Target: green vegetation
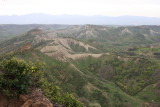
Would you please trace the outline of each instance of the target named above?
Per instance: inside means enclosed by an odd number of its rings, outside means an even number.
[[[83,107],[83,104],[81,103],[74,97],[71,94],[67,93],[62,93],[60,90],[60,88],[51,83],[48,82],[43,76],[43,72],[41,68],[42,65],[41,65],[37,63],[33,66],[34,65],[30,65],[23,61],[18,61],[17,59],[13,58],[10,60],[6,60],[2,61],[3,73],[1,76],[0,81],[0,89],[2,90],[2,94],[3,93],[9,97],[13,97],[18,96],[21,94],[28,94],[29,92],[29,88],[35,88],[33,87],[41,88],[44,93],[51,101],[56,102],[63,105],[67,107]]]
[[[18,25],[14,24],[16,25],[10,24],[3,25],[5,24],[1,25],[0,26],[0,42],[6,40],[10,39],[19,35],[23,33],[33,29],[41,26],[42,28],[46,30],[55,29],[60,29],[64,28],[63,29],[67,27],[69,25],[42,25],[36,24],[22,25]]]
[[[32,72],[31,66],[28,66],[25,62],[21,61],[17,61],[16,59],[10,59],[12,60],[7,61],[9,60],[4,60],[2,63],[3,68],[4,72],[0,79],[0,87],[5,94],[9,97],[21,94],[25,94],[28,93],[29,90],[27,89],[32,85],[32,81],[30,80],[34,79],[30,77],[32,77],[32,73],[31,70]]]
[[[136,97],[127,95],[126,93],[130,94],[131,95],[136,95],[147,86],[158,81],[153,78],[158,78],[154,76],[157,69],[158,71],[159,67],[159,63],[157,61],[153,61],[148,59],[140,58],[139,57],[135,58],[131,56],[130,60],[125,60],[125,58],[121,57],[121,59],[117,59],[115,55],[104,55],[99,58],[88,57],[75,60],[72,61],[76,68],[78,68],[80,71],[75,70],[68,62],[63,62],[52,59],[48,56],[36,50],[31,52],[29,51],[17,54],[16,55],[17,58],[26,60],[27,62],[31,61],[35,63],[37,59],[38,60],[43,62],[44,66],[47,71],[44,75],[46,79],[47,79],[49,83],[53,83],[58,86],[66,92],[72,93],[73,95],[81,101],[87,106],[100,105],[103,107],[108,106],[123,106],[128,105],[140,106],[143,100],[144,101],[151,101],[152,98],[157,97],[157,94],[153,94],[154,97],[153,97],[152,96],[150,100],[145,100],[141,97]],[[37,55],[37,58],[33,56]],[[33,55],[32,52],[36,53]],[[143,93],[147,94],[146,92]],[[119,96],[119,98],[116,97]],[[157,101],[156,99],[155,102]]]
[[[31,62],[36,63],[37,60],[42,61],[44,69],[45,69],[44,76],[47,79],[48,83],[46,84],[50,83],[59,86],[66,94],[67,92],[71,93],[88,107],[92,107],[94,105],[101,105],[102,107],[109,106],[115,106],[114,97],[113,97],[115,92],[118,92],[123,100],[121,101],[121,105],[125,105],[123,104],[128,103],[135,105],[140,105],[141,102],[138,100],[133,101],[132,97],[128,96],[115,85],[115,84],[107,82],[107,83],[100,80],[97,77],[94,72],[90,72],[91,68],[85,69],[86,67],[90,65],[90,67],[94,66],[94,69],[98,68],[99,65],[100,68],[101,61],[104,57],[97,59],[92,57],[86,58],[85,57],[86,61],[84,61],[84,59],[75,60],[77,61],[73,63],[78,67],[78,70],[80,66],[79,63],[81,63],[81,67],[84,67],[84,68],[84,69],[79,69],[82,71],[77,71],[76,69],[72,67],[70,63],[58,61],[54,59],[52,59],[48,56],[40,52],[35,50],[34,53],[35,53],[33,56],[32,52],[28,51],[21,53],[17,53],[15,57],[26,60],[29,64],[30,60]],[[49,93],[52,93],[51,88],[47,88],[45,85],[43,90]],[[97,90],[99,94],[97,96],[97,93],[93,90]],[[98,60],[99,64],[97,67],[96,65]],[[59,90],[54,85],[53,90],[54,88],[58,90]],[[53,94],[51,99],[55,99]],[[50,97],[46,93],[46,96]],[[35,55],[39,57],[36,58]],[[56,101],[58,100],[60,102],[58,98]],[[87,60],[88,64],[86,62]],[[89,64],[92,63],[94,64]],[[51,91],[46,91],[49,90]]]
[[[150,85],[145,88],[140,92],[136,95],[137,97],[144,100],[145,102],[154,103],[158,102],[159,104],[160,98],[160,82],[156,82],[158,83],[152,84]]]
[[[79,44],[70,43],[72,44],[70,45],[71,49],[75,52],[87,52],[87,51],[84,47],[80,46],[79,45]]]
[[[78,68],[86,74],[91,76],[90,77],[89,82],[93,84],[96,87],[103,91],[106,91],[111,97],[112,98],[106,97],[110,100],[112,99],[117,104],[122,107],[126,104],[131,105],[136,105],[133,100],[134,99],[131,100],[132,104],[128,102],[131,102],[127,99],[126,98],[125,100],[126,96],[122,94],[120,90],[116,91],[114,91],[117,89],[112,89],[110,85],[106,87],[105,86],[104,84],[97,83],[99,80],[108,82],[107,80],[111,81],[113,82],[125,92],[130,95],[136,95],[141,96],[136,99],[137,102],[145,101],[153,104],[152,99],[155,103],[160,101],[156,100],[159,99],[159,94],[155,94],[155,93],[159,93],[158,89],[154,89],[152,85],[150,88],[147,88],[148,91],[143,91],[143,94],[138,94],[139,93],[147,86],[154,83],[157,83],[159,75],[160,64],[159,62],[148,59],[142,58],[131,58],[127,60],[124,60],[121,56],[121,59],[118,59],[115,55],[111,55],[107,56],[105,55],[97,59],[92,57],[90,57],[76,60],[74,63]],[[143,95],[144,96],[147,95],[148,99],[148,100],[143,99]],[[117,94],[119,97],[119,99],[116,98]],[[103,96],[98,98],[103,98],[104,100]],[[151,92],[154,90],[153,94]],[[111,90],[114,90],[112,93]],[[94,79],[97,78],[97,80]],[[90,78],[95,78],[93,79]]]
[[[26,61],[26,63],[19,61],[14,64],[19,66],[10,66],[6,69],[4,68],[2,69],[6,70],[7,75],[2,75],[0,85],[1,88],[5,86],[3,89],[3,93],[10,95],[28,93],[30,91],[26,89],[33,86],[41,88],[46,96],[53,102],[58,102],[58,103],[68,107],[79,107],[83,106],[82,103],[88,107],[142,107],[142,104],[147,104],[143,106],[160,105],[160,90],[159,86],[160,76],[160,43],[159,45],[160,37],[160,26],[123,26],[117,27],[93,26],[92,25],[87,27],[78,25],[76,31],[73,26],[62,30],[58,30],[57,36],[67,38],[69,37],[73,39],[86,43],[98,49],[96,50],[93,48],[88,48],[88,52],[84,47],[74,44],[68,44],[72,49],[76,53],[99,53],[103,54],[101,57],[95,58],[91,56],[74,60],[65,58],[67,59],[65,61],[61,61],[57,60],[51,57],[46,54],[52,54],[53,51],[48,50],[47,53],[42,53],[41,48],[53,43],[55,41],[46,38],[51,34],[56,32],[48,30],[44,33],[44,32],[35,37],[33,30],[20,36],[6,41],[0,42],[0,60],[6,59],[10,59],[13,57],[17,58],[17,59]],[[20,77],[16,75],[22,75],[21,77],[29,79],[31,81],[19,81]],[[12,77],[12,81],[10,78],[10,71],[19,79]],[[3,68],[7,64],[8,60],[2,62]],[[28,68],[26,75],[23,75],[23,71]],[[18,91],[15,93],[11,94],[14,88]],[[29,44],[29,48],[25,49],[25,44]],[[20,74],[15,73],[15,71],[19,71],[20,70]],[[25,67],[21,67],[21,62],[22,64]],[[36,63],[39,62],[42,66]],[[33,69],[37,72],[32,72]],[[67,48],[66,45],[62,47]],[[72,51],[70,55],[74,54]],[[19,85],[15,85],[16,82]],[[35,76],[37,78],[32,78]]]
[[[68,93],[61,93],[61,91],[59,87],[54,85],[55,84],[49,83],[46,79],[42,79],[41,81],[42,85],[41,87],[46,97],[48,97],[52,102],[56,102],[65,106],[66,107],[83,107],[83,104],[80,102],[74,97],[72,95]]]
[[[160,63],[155,62],[151,62],[150,60],[142,58],[140,58],[135,61],[133,60],[123,61],[116,58],[111,58],[106,61],[106,64],[112,66],[116,73],[114,77],[113,77],[116,84],[129,94],[131,95],[135,95],[136,94],[140,91],[145,87],[150,84],[154,82],[152,81],[154,77],[153,75],[156,70],[160,69]]]

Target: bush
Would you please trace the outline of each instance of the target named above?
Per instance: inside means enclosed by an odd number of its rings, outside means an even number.
[[[41,88],[43,91],[46,97],[47,97],[53,102],[51,103],[56,103],[54,102],[61,104],[66,107],[84,107],[82,103],[80,102],[74,97],[70,94],[68,93],[62,93],[59,87],[55,86],[53,83],[49,83],[46,79],[43,78],[41,81],[42,84]]]
[[[4,60],[2,63],[3,70],[3,74],[1,78],[0,79],[0,87],[4,93],[5,94],[8,96],[13,96],[19,94],[23,94],[28,93],[28,89],[31,84],[31,72],[30,72],[31,70],[29,65],[28,65],[23,61],[19,61],[14,58],[10,60]]]
[[[17,59],[13,58],[10,60],[3,60],[1,64],[3,69],[3,74],[1,75],[0,82],[0,87],[3,93],[9,97],[14,96],[16,96],[20,94],[27,94],[29,91],[29,87],[34,86],[32,85],[38,86],[36,85],[41,77],[40,73],[37,72],[41,69],[39,69],[38,64],[34,67],[30,65],[26,64],[26,62],[22,61],[18,61]]]
[[[66,106],[64,107],[83,107],[83,104],[77,100],[76,99],[76,98],[72,96],[72,95],[68,93],[64,93],[62,97],[62,104]]]
[[[41,88],[43,91],[45,96],[49,98],[52,102],[60,102],[61,99],[60,98],[61,94],[60,96],[60,88],[56,86],[52,83],[50,83],[45,79],[43,78],[41,81],[41,85],[42,83]]]

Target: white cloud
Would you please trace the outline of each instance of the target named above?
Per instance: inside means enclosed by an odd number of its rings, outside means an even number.
[[[160,0],[0,0],[0,15],[11,15],[15,14],[19,15],[33,13],[44,13],[57,15],[58,14],[69,14],[88,15],[100,15],[115,16],[128,15],[145,16],[156,17],[160,17]]]

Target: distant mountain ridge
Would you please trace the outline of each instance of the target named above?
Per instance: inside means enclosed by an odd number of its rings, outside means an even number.
[[[106,25],[160,25],[160,18],[151,17],[137,16],[121,16],[117,17],[105,16],[97,15],[93,16],[89,16],[73,15],[53,15],[45,14],[35,13],[33,14],[28,14],[19,16],[17,15],[8,16],[4,15],[3,17],[1,14],[0,19],[0,24],[73,24],[71,25],[80,24],[78,25],[87,24]]]

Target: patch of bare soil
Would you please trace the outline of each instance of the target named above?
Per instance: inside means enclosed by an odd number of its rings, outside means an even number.
[[[4,95],[0,95],[0,107],[54,107],[52,103],[45,97],[40,89],[34,89],[30,92],[32,93],[28,95],[20,95],[19,98],[15,98],[9,99],[5,96]]]
[[[86,53],[78,54],[72,50],[70,46],[71,44],[78,45],[83,47],[88,51],[89,48],[95,49],[96,51],[96,48],[94,47],[79,41],[69,38],[55,38],[57,39],[53,39],[53,42],[42,48],[41,51],[42,52],[49,56],[53,57],[59,60],[64,60],[66,61],[68,59],[76,59],[78,58],[90,56],[95,57],[99,57],[103,54],[96,54]]]

